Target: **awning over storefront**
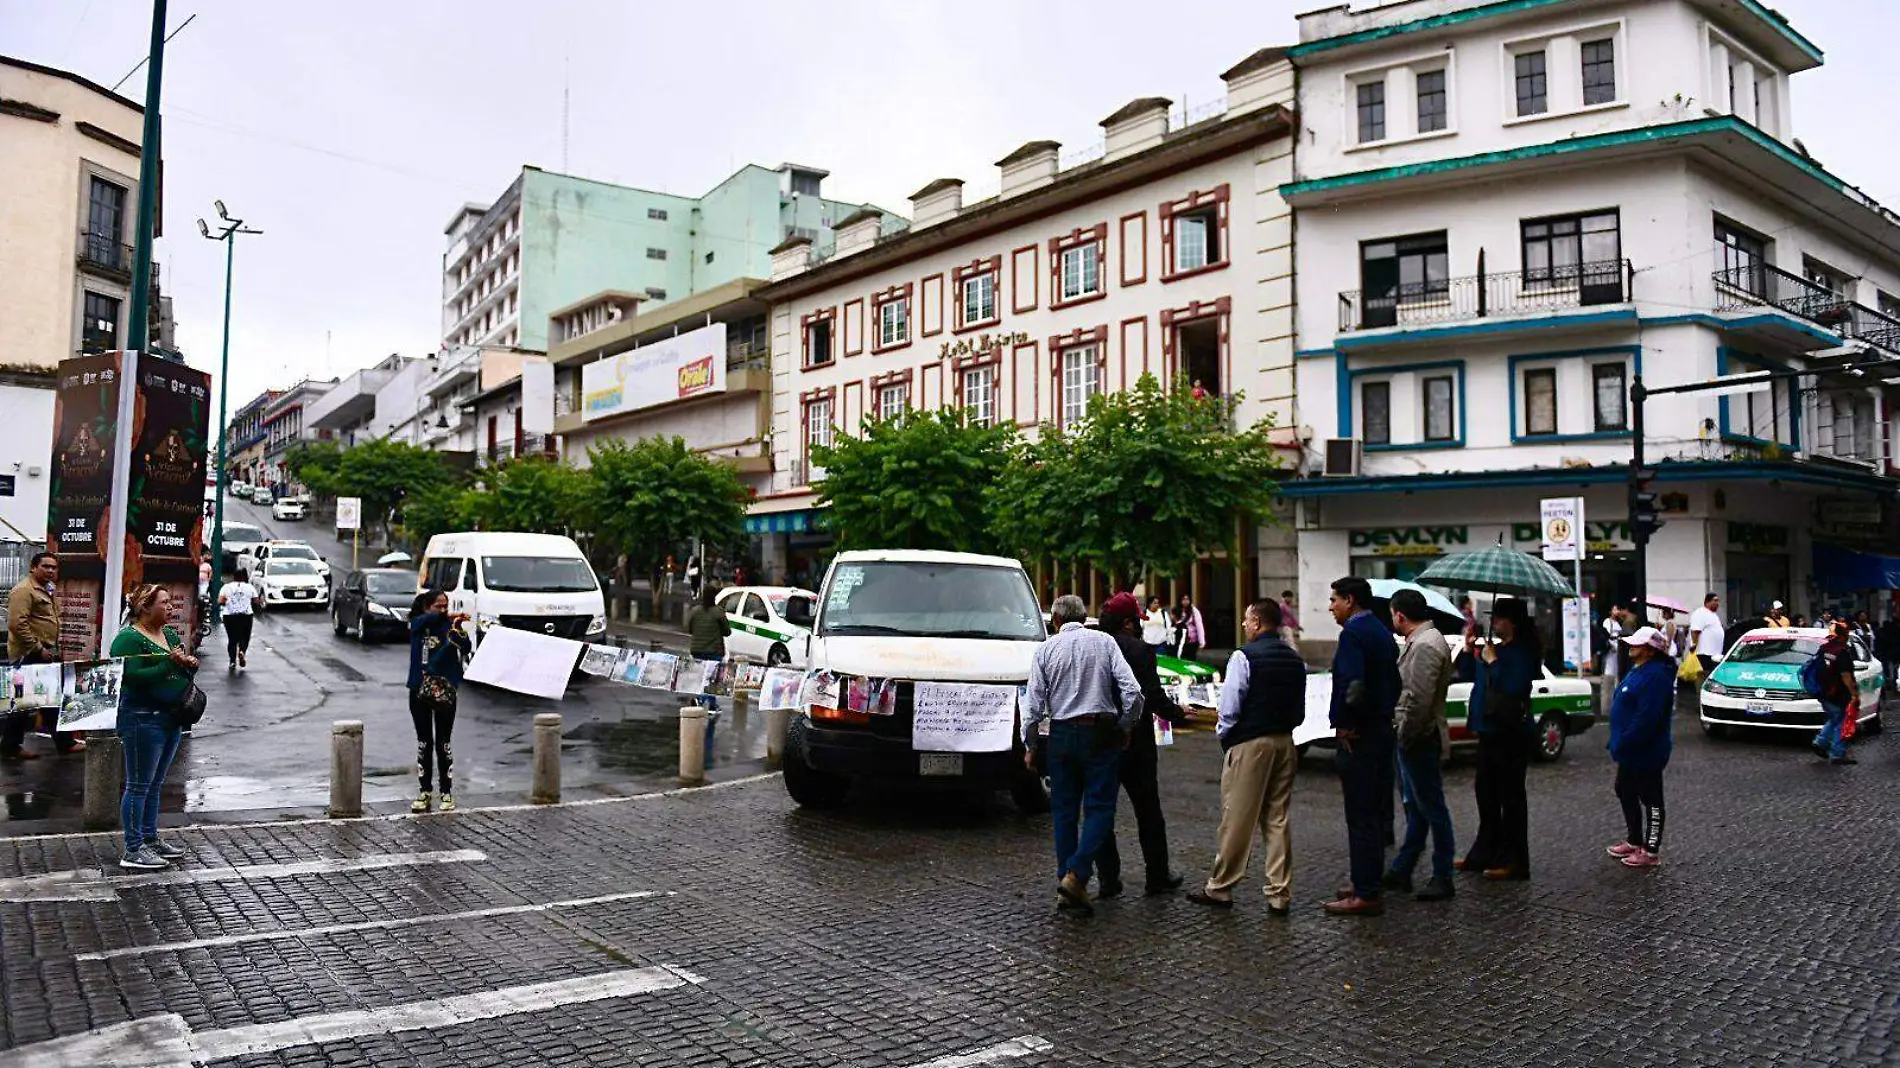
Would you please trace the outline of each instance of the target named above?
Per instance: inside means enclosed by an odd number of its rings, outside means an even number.
[[[1851,550],[1816,542],[1813,546],[1813,581],[1825,592],[1843,592],[1870,590],[1900,590],[1900,557]]]
[[[749,515],[746,519],[745,528],[746,534],[789,533],[805,533],[822,529],[821,514],[818,509],[803,509],[791,511]]]

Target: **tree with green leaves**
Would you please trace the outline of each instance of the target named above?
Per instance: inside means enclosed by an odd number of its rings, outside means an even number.
[[[336,470],[336,495],[361,497],[366,525],[377,520],[383,524],[385,538],[389,536],[392,512],[406,499],[452,482],[451,472],[440,454],[414,444],[386,439],[374,439],[342,451]]]
[[[811,462],[826,469],[818,498],[840,550],[880,548],[996,552],[999,548],[980,490],[1002,476],[1018,438],[1014,425],[983,426],[973,423],[965,411],[946,409],[936,412],[903,412],[889,419],[868,422],[859,436],[839,436],[831,446],[814,446]]]
[[[697,538],[722,549],[736,547],[743,538],[746,509],[750,494],[733,467],[689,449],[682,437],[652,437],[632,443],[616,438],[589,447],[583,512],[601,548],[627,555],[629,568],[652,579],[653,609],[657,619],[661,568],[667,556],[681,551]]]
[[[469,529],[557,534],[573,534],[583,525],[584,510],[588,503],[588,479],[585,473],[550,457],[535,455],[509,460],[482,470],[478,489],[466,495],[464,502]]]
[[[449,533],[476,529],[480,490],[451,483],[443,483],[407,496],[401,510],[401,530],[411,543],[420,547],[436,534]]]
[[[1239,396],[1195,399],[1184,382],[1164,391],[1153,376],[1144,374],[1131,391],[1092,398],[1086,419],[1068,427],[1042,426],[1037,439],[1017,449],[1002,476],[989,485],[988,496],[998,539],[1026,559],[1053,556],[1087,561],[1123,580],[1152,571],[1168,576],[1212,548],[1235,547],[1236,519],[1255,524],[1269,513],[1281,474],[1279,458],[1270,440],[1271,418],[1244,429],[1232,428],[1230,413]]]
[[[288,452],[283,462],[286,471],[291,479],[301,483],[311,494],[319,498],[332,498],[337,496],[338,474],[344,450],[333,439],[302,443]]]

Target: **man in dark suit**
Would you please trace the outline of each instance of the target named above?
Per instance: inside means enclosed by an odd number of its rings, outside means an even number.
[[[1172,724],[1184,723],[1188,717],[1161,686],[1155,651],[1141,641],[1139,631],[1141,608],[1131,593],[1118,593],[1104,605],[1099,615],[1098,627],[1113,637],[1142,690],[1144,711],[1132,729],[1130,741],[1120,758],[1120,781],[1134,811],[1146,872],[1146,894],[1166,894],[1182,886],[1183,877],[1172,870],[1158,788],[1158,749],[1154,738],[1153,719],[1156,715]],[[1101,897],[1114,897],[1122,892],[1121,859],[1112,835],[1097,857]]]

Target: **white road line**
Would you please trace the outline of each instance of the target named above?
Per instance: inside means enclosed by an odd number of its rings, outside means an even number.
[[[150,1068],[180,1068],[196,1063],[278,1051],[308,1045],[444,1027],[702,984],[706,979],[685,970],[664,965],[419,1001],[374,1009],[333,1012],[194,1034],[181,1015],[163,1014],[0,1052],[0,1068],[96,1068],[101,1065],[141,1065]]]
[[[369,921],[238,935],[217,936],[193,940],[137,946],[77,954],[74,959],[81,961],[99,961],[124,957],[265,942],[299,940],[355,931],[394,929],[454,922],[462,920],[544,912],[556,909],[579,908],[608,903],[674,895],[671,891],[635,891],[587,898],[492,908],[387,920]]]
[[[122,890],[136,887],[276,879],[300,875],[484,861],[488,855],[478,850],[466,849],[434,852],[377,854],[360,857],[207,868],[183,868],[141,875],[109,876],[99,869],[83,869],[0,879],[0,902],[69,901],[110,901]]]
[[[1037,1036],[1032,1035],[1019,1037],[985,1048],[935,1059],[911,1068],[976,1068],[998,1062],[1051,1051],[1054,1047],[1052,1043]]]

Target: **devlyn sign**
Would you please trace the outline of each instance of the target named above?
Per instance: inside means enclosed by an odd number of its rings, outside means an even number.
[[[1366,528],[1349,531],[1349,544],[1353,554],[1383,557],[1433,557],[1466,550],[1475,545],[1492,544],[1507,529],[1494,526],[1474,528],[1466,525],[1423,526]],[[1625,552],[1633,548],[1628,522],[1616,521],[1590,521],[1585,524],[1585,538],[1588,551],[1595,553]],[[1534,551],[1542,540],[1539,522],[1533,521],[1509,524],[1508,533],[1514,546]]]

